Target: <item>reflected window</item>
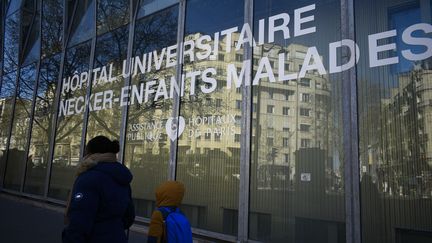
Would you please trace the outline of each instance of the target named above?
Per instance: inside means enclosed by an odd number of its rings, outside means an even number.
[[[236,100],[236,104],[235,102],[236,106],[236,109],[240,110],[242,105],[241,100]]]
[[[270,114],[274,113],[275,106],[271,105],[267,105],[267,113]]]
[[[304,116],[309,117],[310,115],[310,111],[312,110],[305,108],[300,108],[300,116]]]
[[[300,124],[300,131],[307,132],[311,131],[310,130],[311,125],[304,124]]]

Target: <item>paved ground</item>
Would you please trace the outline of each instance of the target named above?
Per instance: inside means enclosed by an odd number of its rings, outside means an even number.
[[[63,216],[61,212],[61,208],[57,208],[57,210],[42,208],[28,201],[0,193],[0,243],[61,243],[61,234],[63,227]],[[129,243],[146,243],[146,237],[144,234],[140,233],[131,232]]]

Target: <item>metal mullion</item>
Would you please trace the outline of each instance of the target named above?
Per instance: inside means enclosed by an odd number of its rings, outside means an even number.
[[[134,0],[130,0],[130,8],[132,13],[133,8],[136,7],[134,12],[131,14],[130,18],[129,35],[128,44],[127,59],[125,60],[131,60],[131,58],[133,54],[133,46],[134,48],[133,42],[134,44],[136,18],[139,7],[140,1],[138,1],[137,6],[134,6]],[[120,144],[119,161],[124,164],[125,151],[126,141],[126,132],[127,122],[129,107],[128,105],[124,106],[123,106],[121,110],[122,114],[122,118],[120,132]],[[125,87],[130,86],[131,82],[132,84],[132,78],[130,74],[124,81],[124,85]],[[130,61],[129,63],[128,61],[129,65],[131,65]]]
[[[89,65],[88,84],[86,92],[86,100],[88,101],[86,106],[84,115],[83,120],[83,125],[81,141],[80,148],[80,159],[84,156],[86,140],[87,133],[87,129],[89,118],[90,109],[89,108],[91,104],[90,99],[91,94],[92,90],[92,77],[93,72],[92,72],[94,64],[96,44],[97,40],[97,30],[96,26],[97,16],[97,0],[95,0],[94,3],[94,27],[92,35],[91,51],[89,59]]]
[[[360,187],[359,164],[359,138],[358,121],[357,74],[356,65],[354,67],[342,73],[342,91],[343,141],[344,161],[345,169],[344,173],[345,177],[345,196],[346,230],[346,243],[361,243]],[[341,0],[341,31],[342,39],[348,39],[355,40],[354,0]],[[348,58],[349,52],[345,49],[342,53],[342,63]]]
[[[48,198],[49,186],[51,178],[52,162],[54,155],[55,141],[57,132],[58,112],[61,94],[62,84],[62,80],[67,49],[67,45],[69,40],[71,26],[67,20],[68,8],[65,0],[64,4],[65,4],[64,8],[63,17],[64,24],[63,25],[64,30],[63,33],[63,43],[61,60],[58,80],[56,90],[56,94],[54,102],[54,114],[55,114],[51,129],[51,133],[49,149],[49,156],[48,160],[46,177],[45,179],[44,198]],[[71,17],[72,23],[75,15],[78,2],[75,2],[73,13]],[[41,17],[41,21],[42,23],[43,14]]]
[[[39,85],[40,68],[41,64],[42,51],[42,43],[41,45],[39,51],[39,57],[36,68],[36,73],[34,89],[33,93],[32,106],[32,110],[31,110],[29,126],[27,137],[27,141],[25,149],[25,152],[26,158],[23,170],[20,192],[23,193],[24,191],[24,187],[26,178],[28,161],[28,157],[31,141],[32,130],[35,110],[36,106],[37,93]],[[40,28],[39,35],[39,39],[42,41],[42,0],[39,1],[39,6],[36,6],[36,14],[38,13],[37,9],[41,10],[39,12],[40,16],[39,27]]]
[[[242,87],[242,95],[241,126],[240,149],[240,174],[239,197],[238,220],[238,242],[248,242],[249,224],[250,188],[250,175],[251,149],[251,129],[252,107],[252,86],[244,84]],[[244,23],[248,23],[253,30],[253,10],[254,0],[245,0],[244,5]],[[247,43],[244,47],[244,60],[251,60],[250,67],[252,70],[253,61],[253,47]]]
[[[184,89],[181,84],[183,68],[183,45],[185,25],[186,9],[186,0],[179,0],[179,11],[177,31],[177,53],[176,60],[177,58],[176,73],[176,81],[180,89],[180,94],[182,89]],[[168,167],[168,180],[176,180],[177,159],[178,139],[172,140],[170,138],[170,159]],[[180,110],[181,96],[174,92],[173,103],[172,117],[178,117],[180,114]],[[178,125],[179,119],[177,119],[177,127]],[[177,128],[177,132],[179,132]]]

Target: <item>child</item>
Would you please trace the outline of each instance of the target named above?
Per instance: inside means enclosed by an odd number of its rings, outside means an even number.
[[[192,236],[191,227],[187,219],[178,208],[182,201],[185,191],[185,187],[181,182],[175,181],[167,181],[160,185],[156,190],[156,200],[157,208],[152,214],[148,236],[148,243],[160,243],[164,242],[173,243],[177,242],[182,243],[192,243]]]

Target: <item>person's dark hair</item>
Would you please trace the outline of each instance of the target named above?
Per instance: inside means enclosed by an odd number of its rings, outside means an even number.
[[[99,136],[92,138],[87,144],[85,150],[86,155],[90,154],[99,153],[118,153],[120,150],[120,146],[118,141],[116,140],[111,141],[111,140],[104,136]]]

